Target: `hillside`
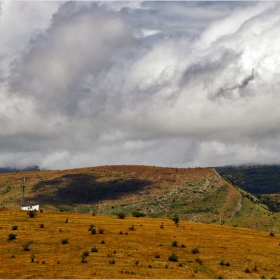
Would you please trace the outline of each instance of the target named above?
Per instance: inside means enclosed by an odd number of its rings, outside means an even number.
[[[246,191],[256,195],[260,201],[262,203],[268,206],[269,209],[274,212],[280,212],[280,165],[273,165],[263,166],[259,166],[233,166],[219,167],[215,169],[225,178],[231,182],[235,185]]]
[[[268,166],[231,166],[219,167],[215,168],[221,175],[228,179],[232,182],[237,186],[253,194],[272,194],[280,192],[280,165],[270,165]]]
[[[34,218],[30,218],[25,211],[7,211],[0,211],[0,278],[25,278],[50,279],[75,278],[108,278],[199,278],[227,278],[232,279],[243,278],[266,278],[275,279],[280,277],[279,266],[279,245],[280,239],[278,235],[272,236],[267,232],[261,232],[245,229],[216,225],[210,225],[192,222],[180,221],[178,228],[172,220],[145,218],[138,218],[128,217],[124,219],[119,219],[115,216],[110,216],[54,212],[48,212],[38,213]],[[173,253],[179,258],[176,262],[168,259]],[[16,238],[8,241],[9,234],[15,234]],[[88,256],[84,255],[84,263],[81,255],[88,250]],[[92,234],[89,228],[95,229],[97,234]]]
[[[39,203],[41,209],[51,211],[63,211],[81,213],[94,213],[108,215],[114,215],[118,212],[123,211],[129,216],[135,211],[143,213],[148,217],[161,218],[171,218],[177,213],[182,220],[231,225],[266,230],[276,229],[278,225],[278,220],[271,216],[267,208],[254,197],[228,183],[212,168],[167,168],[148,166],[105,166],[56,171],[21,172],[5,174],[0,174],[1,207],[17,211],[20,207],[21,187],[22,180],[24,176],[26,188],[25,203]]]

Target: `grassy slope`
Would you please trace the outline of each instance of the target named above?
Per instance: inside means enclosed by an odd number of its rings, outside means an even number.
[[[143,212],[149,217],[166,218],[172,218],[176,213],[185,220],[219,224],[221,222],[228,225],[264,230],[277,229],[280,225],[280,218],[278,222],[278,213],[273,216],[262,205],[256,204],[246,197],[241,197],[241,191],[222,179],[220,175],[212,168],[196,168],[190,169],[178,168],[166,168],[147,166],[106,166],[57,171],[17,172],[19,173],[0,174],[0,189],[1,199],[0,206],[13,210],[19,210],[21,178],[26,177],[26,203],[39,203],[42,209],[52,211],[61,210],[82,213],[94,212],[106,215],[114,215],[119,211],[123,211],[129,214],[136,210]]]
[[[280,277],[279,264],[279,236],[272,237],[266,232],[253,231],[248,229],[181,221],[178,228],[171,220],[147,218],[134,218],[130,217],[122,220],[113,216],[52,212],[38,213],[35,218],[29,218],[25,211],[0,211],[0,261],[1,265],[0,278],[174,278],[217,278],[221,276],[225,278],[259,278],[263,276],[267,278]],[[98,228],[105,229],[104,234],[98,234],[92,235],[88,230],[89,224],[94,224]],[[95,245],[99,251],[95,253],[90,252],[86,263],[81,263],[81,254],[86,250],[90,251]],[[174,252],[179,258],[179,262],[172,262],[167,259]],[[23,251],[22,245],[31,240],[30,251]],[[11,241],[7,241],[8,236],[11,232],[17,234],[17,238]],[[61,239],[69,238],[69,244],[61,244]],[[190,251],[196,247],[200,253],[194,254]],[[35,262],[31,263],[30,255],[35,254]],[[172,247],[172,241],[178,241],[178,247]],[[136,230],[131,232],[128,228],[133,224]],[[11,230],[13,225],[18,225],[18,230]],[[230,266],[219,265],[222,260]],[[39,224],[44,224],[44,228],[40,228]],[[163,222],[164,228],[159,228]],[[103,239],[106,244],[100,244]],[[113,259],[115,264],[110,263]],[[154,257],[159,254],[159,258]],[[183,243],[186,247],[182,248]],[[68,219],[68,223],[64,222]]]

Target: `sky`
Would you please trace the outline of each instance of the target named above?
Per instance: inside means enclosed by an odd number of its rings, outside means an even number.
[[[102,2],[0,1],[0,166],[24,167],[30,165],[37,165],[43,169],[61,169],[120,164],[132,164],[174,167],[198,167],[249,164],[280,164],[280,2],[224,2],[148,1],[140,2],[108,1]]]

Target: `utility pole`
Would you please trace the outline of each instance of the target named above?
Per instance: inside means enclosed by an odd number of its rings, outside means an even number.
[[[24,204],[24,199],[25,185],[25,177],[23,177],[22,180],[21,193],[22,193],[21,202],[21,206],[25,205]]]

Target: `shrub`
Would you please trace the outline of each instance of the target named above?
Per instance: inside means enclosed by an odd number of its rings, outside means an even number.
[[[247,268],[243,271],[246,273],[250,273],[250,272],[249,268]]]
[[[198,252],[200,251],[196,248],[194,248],[190,251],[194,254],[200,253]]]
[[[87,230],[91,231],[92,231],[92,230],[95,226],[96,225],[92,224],[90,226],[89,224],[89,229]]]
[[[65,223],[68,223],[68,218],[66,218]]]
[[[104,234],[104,232],[105,230],[101,228],[99,228],[98,232],[99,230],[99,234]]]
[[[183,267],[184,266],[180,263],[179,262],[179,267]]]
[[[128,228],[128,230],[133,231],[135,231],[136,230],[134,226],[132,224],[132,226]]]
[[[161,255],[157,254],[156,253],[155,258],[160,258],[160,256]]]
[[[81,262],[83,263],[87,263],[86,257],[87,258],[89,256],[89,252],[88,251],[84,251],[81,256],[82,260]]]
[[[111,260],[110,259],[109,264],[115,264],[115,260]]]
[[[152,265],[148,265],[148,268],[152,268]]]
[[[16,236],[18,235],[11,233],[8,235],[8,240],[10,241],[16,239]]]
[[[93,228],[92,227],[91,234],[96,234],[96,230],[97,229]]]
[[[91,252],[98,252],[98,249],[96,247],[92,247]]]
[[[44,228],[44,224],[40,224],[40,226],[39,224],[40,228]]]
[[[194,259],[197,261],[195,262],[198,262],[201,266],[203,262],[200,258],[199,258]]]
[[[171,257],[170,255],[168,259],[170,260],[168,261],[178,262],[179,260],[178,256],[174,253],[172,253]]]
[[[123,234],[122,230],[121,232],[120,230],[119,234]]]
[[[138,211],[133,211],[132,214],[133,217],[138,217],[136,218],[140,217],[144,217],[147,215],[143,213]]]
[[[275,237],[275,235],[273,231],[271,231],[269,235],[273,237]]]
[[[35,258],[35,255],[33,254],[32,253],[30,257],[31,259],[31,263],[33,263]]]
[[[61,244],[68,244],[69,238],[64,238],[66,239],[62,239]]]
[[[174,221],[175,225],[178,225],[180,220],[179,216],[177,215],[179,214],[175,214],[173,218],[171,219]]]
[[[161,229],[164,229],[164,225],[162,221],[162,224],[160,226]]]
[[[34,218],[36,216],[36,212],[34,211],[28,211],[27,214],[30,218]]]
[[[33,241],[30,241],[28,242],[21,246],[23,246],[23,251],[29,251],[30,250],[29,247],[32,243],[33,245]]]
[[[15,258],[15,255],[13,253],[12,258]]]
[[[186,247],[183,243],[181,246],[182,248],[186,248]]]
[[[139,262],[138,259],[135,263],[136,267],[139,263]]]
[[[103,240],[102,239],[101,244],[105,244],[105,241]]]
[[[119,219],[125,219],[126,215],[124,212],[118,212],[117,215]]]
[[[172,243],[172,247],[178,247],[178,242],[177,241],[173,241]]]
[[[12,226],[12,230],[18,230],[18,226],[17,225],[13,225],[15,226]]]

